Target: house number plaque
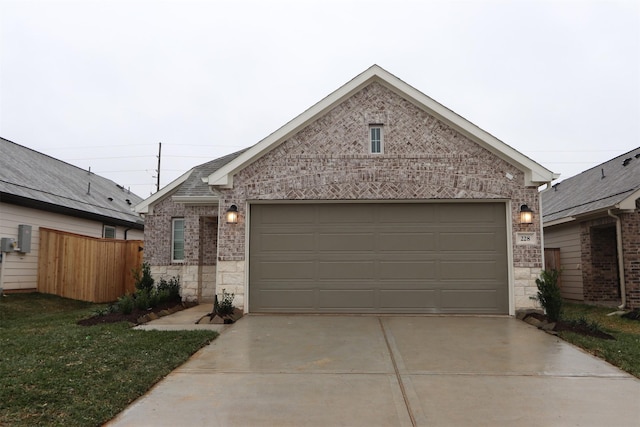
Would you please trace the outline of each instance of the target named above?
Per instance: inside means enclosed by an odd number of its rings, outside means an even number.
[[[516,244],[519,245],[534,245],[537,243],[536,234],[535,232],[516,232]]]

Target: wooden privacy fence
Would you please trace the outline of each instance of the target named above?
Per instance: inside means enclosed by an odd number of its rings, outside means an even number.
[[[559,248],[544,248],[545,266],[545,270],[561,270],[560,250]]]
[[[122,240],[94,238],[40,227],[39,263],[38,268],[38,291],[74,299],[99,303],[115,301],[118,297],[135,291],[135,282],[132,275],[132,269],[141,267],[143,240]]]

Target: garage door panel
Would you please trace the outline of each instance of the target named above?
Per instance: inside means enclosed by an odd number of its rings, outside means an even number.
[[[480,261],[466,261],[455,262],[445,261],[440,263],[440,269],[441,277],[444,277],[455,280],[462,279],[473,280],[498,279],[499,271],[497,268],[497,264],[494,260]]]
[[[308,261],[256,261],[255,279],[266,281],[272,279],[276,279],[288,280],[292,279],[299,280],[305,279],[309,280],[313,280],[315,276],[315,266],[314,262]]]
[[[506,211],[504,203],[397,203],[393,204],[308,204],[252,205],[249,241],[249,311],[257,312],[450,313],[483,313],[504,314],[508,313],[508,280],[506,230]]]
[[[441,290],[441,307],[448,309],[458,309],[462,311],[487,311],[499,308],[499,296],[495,289],[483,289],[479,290]]]
[[[499,205],[497,204],[482,203],[472,204],[457,204],[453,203],[440,205],[441,206],[439,219],[442,224],[450,223],[453,224],[469,224],[476,226],[483,224],[494,224],[496,217],[496,210]]]
[[[501,242],[499,236],[494,232],[485,232],[481,233],[475,232],[444,232],[440,234],[440,249],[443,251],[462,251],[460,250],[478,252],[494,252],[500,250],[499,246]]]
[[[315,307],[317,298],[315,289],[271,289],[267,290],[260,290],[255,296],[260,303],[257,307],[258,311],[275,311],[290,310],[291,307],[297,307],[297,310],[304,311],[312,311]]]
[[[264,253],[269,252],[290,252],[311,251],[315,251],[314,235],[310,233],[263,233],[259,241],[259,250]]]
[[[318,278],[321,280],[332,279],[338,280],[359,279],[373,279],[375,276],[375,263],[371,261],[361,261],[357,262],[345,261],[337,261],[333,262],[319,262]]]
[[[256,218],[252,218],[256,225],[283,225],[287,226],[291,224],[312,224],[316,221],[314,216],[308,216],[309,212],[305,205],[300,205],[291,204],[287,205],[252,205],[252,213],[254,213]]]
[[[377,276],[382,280],[389,279],[394,280],[413,279],[417,280],[432,279],[437,278],[437,263],[433,261],[427,261],[417,260],[412,262],[410,261],[380,261],[378,265]]]
[[[360,226],[363,224],[371,223],[374,219],[375,212],[368,208],[369,205],[358,204],[340,205],[340,209],[336,209],[336,205],[328,204],[326,205],[317,205],[318,219],[318,224],[322,226],[324,224],[328,225],[332,228],[341,225],[355,224],[356,226]]]
[[[413,232],[407,232],[403,230],[402,232],[379,232],[379,238],[381,243],[378,247],[381,251],[390,252],[396,251],[405,252],[418,252],[433,251],[437,250],[437,246],[436,233],[430,232],[421,232],[417,231]]]
[[[375,292],[372,290],[361,290],[325,289],[320,289],[319,294],[319,309],[346,309],[356,311],[360,311],[364,309],[368,310],[375,305]]]
[[[405,226],[415,224],[419,224],[423,225],[428,224],[437,224],[438,220],[438,212],[435,210],[425,210],[423,204],[386,204],[377,207],[379,213],[378,218],[379,223],[384,224],[390,224],[395,226],[401,224]]]
[[[380,308],[388,310],[390,309],[395,310],[399,309],[403,311],[408,310],[412,311],[425,309],[426,308],[434,308],[438,306],[438,290],[422,289],[398,289],[396,290],[384,290],[380,291]]]
[[[343,233],[319,233],[317,245],[319,251],[331,252],[340,251],[369,251],[375,247],[375,235],[372,233],[357,233],[345,232]]]

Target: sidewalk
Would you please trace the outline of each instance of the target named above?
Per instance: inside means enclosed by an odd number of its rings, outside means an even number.
[[[135,327],[134,329],[141,330],[164,330],[168,331],[181,330],[214,330],[221,332],[231,325],[215,324],[208,324],[206,318],[204,323],[198,324],[197,322],[212,311],[214,304],[201,304],[157,319]]]

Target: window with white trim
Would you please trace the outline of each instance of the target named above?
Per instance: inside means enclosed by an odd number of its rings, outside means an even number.
[[[369,126],[370,148],[370,153],[375,154],[383,154],[383,128],[382,124],[372,124]]]
[[[115,239],[116,237],[116,228],[113,226],[103,225],[103,238]]]
[[[185,223],[184,218],[174,218],[172,221],[172,261],[177,262],[182,262],[184,259],[184,247],[185,249],[184,240],[185,235],[184,230],[184,225]]]

